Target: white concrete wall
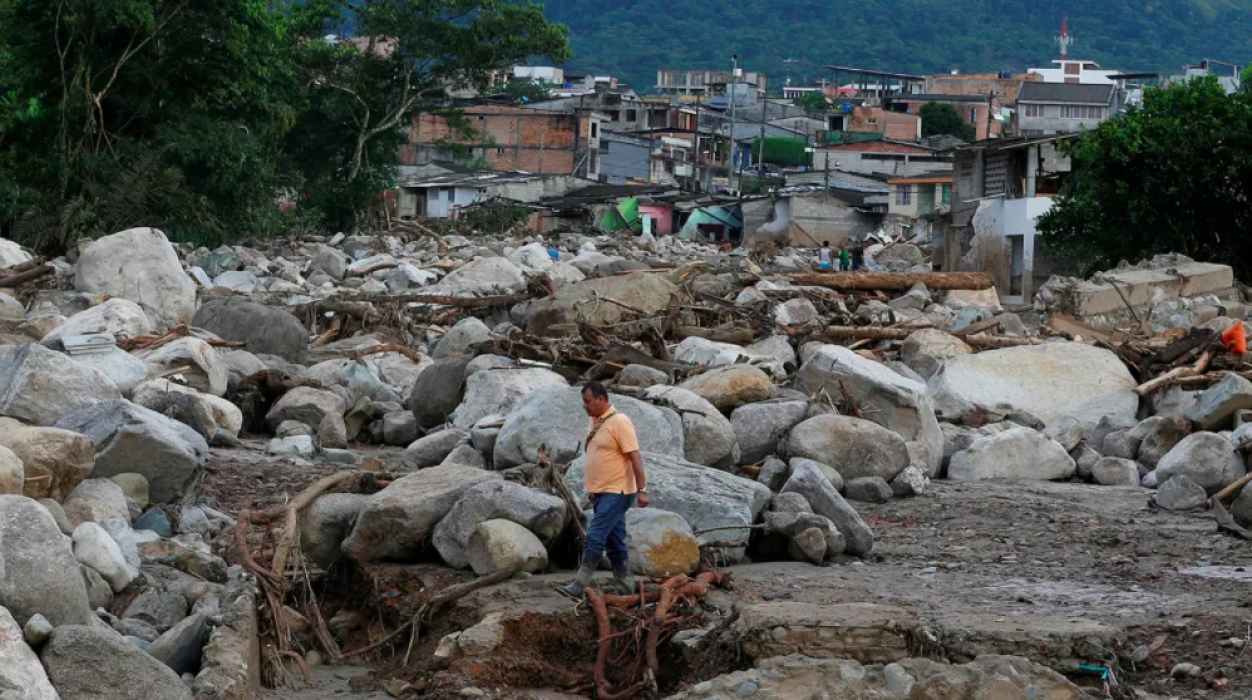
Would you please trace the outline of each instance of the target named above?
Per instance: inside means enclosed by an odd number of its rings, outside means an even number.
[[[1036,226],[1039,217],[1051,209],[1054,201],[1046,196],[1013,200],[993,199],[982,200],[972,221],[975,232],[970,251],[962,260],[962,269],[986,272],[994,278],[1003,303],[1024,303],[1033,297],[1033,281],[1035,238],[1039,235]],[[1023,292],[1020,296],[1007,294],[1010,287],[1011,248],[1007,236],[1023,236],[1023,263],[1022,278]]]

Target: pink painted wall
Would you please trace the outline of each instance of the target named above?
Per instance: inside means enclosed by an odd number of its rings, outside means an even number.
[[[650,215],[653,221],[653,233],[656,235],[671,235],[673,232],[673,214],[672,207],[667,205],[641,204],[638,209],[640,216],[646,214]]]

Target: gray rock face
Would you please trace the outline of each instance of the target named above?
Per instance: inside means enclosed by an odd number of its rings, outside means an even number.
[[[518,524],[530,531],[544,543],[552,543],[565,527],[567,513],[565,502],[561,498],[512,482],[497,480],[479,483],[467,490],[446,515],[434,528],[432,541],[444,562],[455,568],[464,568],[470,565],[467,550],[471,536],[478,525],[489,520],[504,519]]]
[[[384,444],[398,446],[406,446],[414,442],[419,434],[416,419],[410,411],[387,413],[383,419],[383,428]]]
[[[1185,415],[1201,430],[1213,430],[1230,429],[1235,411],[1252,408],[1252,382],[1234,374],[1228,374],[1201,394],[1196,404]]]
[[[480,320],[474,317],[466,317],[454,325],[443,338],[439,340],[431,357],[438,359],[452,355],[473,354],[470,350],[476,344],[489,341],[491,337],[490,329]]]
[[[486,469],[487,465],[486,461],[482,454],[471,444],[463,443],[454,448],[445,459],[438,465],[448,467],[450,466],[467,467],[475,469]]]
[[[835,467],[845,480],[874,475],[888,482],[909,465],[910,460],[905,442],[899,434],[866,420],[845,416],[826,414],[811,418],[795,426],[788,437],[787,448],[791,455],[815,460]]]
[[[55,350],[62,349],[62,339],[66,336],[89,334],[106,334],[128,338],[152,332],[154,327],[141,306],[126,299],[114,298],[75,314],[43,337],[40,342],[45,347]]]
[[[712,468],[693,464],[676,457],[645,452],[643,456],[651,500],[651,506],[678,514],[695,530],[725,526],[750,525],[769,502],[771,494],[765,485]],[[585,463],[583,457],[572,463],[565,477],[566,483],[580,503],[586,496],[583,482]],[[721,530],[709,538],[724,541],[747,541],[750,530]]]
[[[65,416],[56,427],[80,433],[87,436],[95,446],[96,452],[93,477],[106,478],[125,473],[140,473],[148,480],[150,497],[153,503],[169,503],[181,497],[192,479],[207,461],[209,450],[205,439],[189,427],[165,416],[127,401],[120,399],[103,403]]]
[[[682,382],[679,386],[705,399],[719,410],[728,411],[743,405],[768,400],[773,392],[773,385],[768,375],[760,369],[749,365],[738,364],[730,366],[714,368]]]
[[[35,344],[18,347],[0,356],[0,415],[9,416],[34,425],[45,426],[55,425],[63,416],[78,410],[95,406],[101,402],[121,398],[121,392],[104,374],[95,369],[76,362],[65,355]]]
[[[842,492],[846,486],[843,477],[834,467],[811,459],[799,457],[791,457],[789,463],[788,478],[797,469],[805,465],[809,465],[816,469],[826,477],[837,491]]]
[[[1200,509],[1206,507],[1208,502],[1208,495],[1203,487],[1199,485],[1184,475],[1177,475],[1158,487],[1153,497],[1154,502],[1160,507],[1168,510],[1181,512]]]
[[[1159,461],[1155,470],[1158,485],[1163,486],[1173,478],[1182,475],[1199,485],[1210,495],[1215,493],[1245,474],[1246,469],[1242,458],[1229,441],[1215,433],[1197,432],[1185,437]]]
[[[206,615],[201,612],[189,616],[172,627],[153,641],[147,651],[154,658],[163,663],[179,675],[198,672],[200,668],[203,648],[209,637],[209,628]]]
[[[1132,420],[1138,407],[1138,396],[1133,393],[1136,383],[1122,361],[1110,351],[1079,343],[1053,342],[1040,345],[993,350],[951,359],[929,381],[928,392],[937,412],[956,421],[977,409],[1003,414],[1013,410],[1027,411],[1049,424],[1070,415],[1089,428],[1106,415],[1118,415]]]
[[[559,324],[584,323],[597,326],[610,325],[626,319],[631,313],[620,305],[601,301],[607,297],[649,314],[661,311],[668,307],[676,290],[675,286],[659,275],[646,275],[614,276],[586,280],[561,287],[555,294],[541,299],[533,304],[527,327],[529,333],[542,336],[563,334],[552,327]]]
[[[879,504],[888,502],[893,494],[891,486],[879,476],[864,476],[849,480],[845,487],[845,495],[848,500]]]
[[[1056,441],[1068,452],[1072,452],[1084,438],[1085,430],[1082,424],[1072,417],[1066,416],[1048,425],[1043,432],[1048,437]]]
[[[128,563],[115,541],[98,524],[88,522],[80,524],[75,530],[73,537],[73,553],[78,562],[93,569],[103,577],[114,592],[120,592],[133,581],[137,573]]]
[[[192,322],[197,327],[205,329],[226,340],[247,343],[246,348],[249,353],[275,355],[294,363],[304,363],[309,336],[304,326],[294,315],[283,310],[238,298],[210,299],[203,303],[195,313]]]
[[[195,311],[196,284],[185,274],[173,247],[161,231],[149,228],[135,228],[98,239],[83,249],[75,268],[76,290],[93,294],[103,292],[111,297],[127,299],[142,306],[150,319],[158,326],[190,322]]]
[[[925,387],[902,377],[882,364],[864,358],[842,346],[823,345],[812,352],[797,374],[796,387],[809,394],[824,390],[831,396],[841,396],[845,389],[861,409],[866,418],[900,435],[906,443],[917,443],[918,451],[922,452],[929,476],[937,474],[943,459],[944,439]]]
[[[476,527],[470,537],[466,553],[471,568],[480,576],[511,569],[529,573],[539,572],[546,568],[548,560],[546,549],[536,536],[525,528],[509,520],[498,519],[485,521]]]
[[[846,540],[846,551],[854,555],[861,556],[867,555],[873,548],[873,531],[852,507],[847,503],[822,472],[811,464],[804,464],[795,469],[791,477],[783,489],[783,493],[797,493],[804,496],[815,513],[829,519]]]
[[[757,474],[756,480],[770,488],[772,492],[781,489],[786,480],[790,475],[791,470],[787,463],[777,458],[770,457],[765,459],[761,466],[760,470]]]
[[[82,625],[57,626],[39,657],[51,681],[63,700],[122,700],[128,698],[146,698],[168,700],[192,700],[191,692],[174,671],[112,630]]]
[[[360,513],[368,502],[369,496],[364,494],[335,493],[322,495],[302,513],[300,523],[301,550],[319,566],[326,570],[330,569],[340,557],[342,544],[351,532]]]
[[[1239,522],[1245,526],[1252,525],[1252,488],[1245,486],[1240,492],[1232,504],[1230,510],[1231,515]]]
[[[481,482],[501,478],[498,473],[460,467],[432,467],[401,477],[382,490],[370,496],[343,548],[345,553],[357,561],[401,560],[415,556],[423,550],[434,528],[469,488]]]
[[[669,384],[669,376],[664,372],[644,365],[632,364],[626,366],[618,375],[616,383],[623,386],[646,387]]]
[[[403,460],[406,466],[417,469],[439,465],[459,444],[470,437],[470,431],[461,429],[446,429],[423,437],[411,443],[406,449],[403,456]]]
[[[1140,440],[1131,430],[1117,430],[1106,435],[1100,450],[1104,455],[1117,458],[1134,460],[1137,456],[1139,450]]]
[[[177,591],[148,588],[133,600],[123,614],[123,619],[135,619],[151,626],[160,633],[167,631],[184,619],[188,612],[188,605],[185,597]]]
[[[533,393],[542,388],[549,387],[568,388],[568,382],[560,375],[547,369],[532,368],[477,372],[467,377],[465,396],[461,403],[452,414],[452,423],[456,428],[469,429],[480,419],[495,414],[506,415]]]
[[[200,392],[220,397],[224,395],[227,389],[229,380],[229,368],[219,360],[215,348],[205,341],[194,337],[182,337],[150,351],[142,351],[136,354],[144,361],[150,375],[159,376],[181,368],[180,374],[184,377],[186,385]]]
[[[8,609],[19,625],[24,625],[31,616],[39,614],[55,625],[89,624],[93,616],[89,607],[85,589],[68,539],[60,531],[52,516],[36,501],[17,495],[0,495],[0,606]]]
[[[406,403],[406,408],[412,411],[423,429],[431,429],[446,422],[449,416],[459,405],[464,397],[467,366],[472,358],[465,356],[454,356],[437,360],[418,376]]]
[[[344,400],[333,392],[309,387],[296,387],[282,396],[271,408],[266,417],[267,424],[274,430],[286,420],[296,420],[314,428],[318,427],[327,413],[343,414],[346,409]]]
[[[582,406],[581,391],[578,387],[552,386],[538,389],[521,402],[508,416],[497,438],[493,458],[495,469],[502,469],[537,461],[538,447],[546,443],[552,458],[558,461],[570,460],[578,452],[589,428],[589,420]],[[629,417],[634,424],[642,451],[679,457],[685,454],[682,422],[676,412],[628,397],[615,395],[610,398],[615,408]]]
[[[706,466],[728,466],[737,460],[737,437],[731,423],[709,402],[689,391],[678,387],[659,386],[650,388],[645,393],[645,397],[659,405],[675,409],[680,414],[683,427],[684,457],[687,461]]]
[[[1115,457],[1102,457],[1092,468],[1092,475],[1096,483],[1104,485],[1125,485],[1138,486],[1140,482],[1138,466],[1134,461]]]
[[[106,519],[121,519],[129,522],[129,511],[124,492],[117,484],[106,478],[94,478],[84,480],[71,492],[62,505],[71,526],[75,528],[83,522],[97,523]]]
[[[770,558],[778,558],[785,552],[792,558],[811,561],[816,564],[828,559],[833,559],[846,550],[846,539],[831,520],[815,513],[804,511],[776,511],[765,513],[766,537],[762,544],[760,553]],[[817,551],[816,542],[806,544],[802,543],[797,548],[793,540],[812,528],[821,532],[825,551],[821,552]],[[793,492],[779,496],[799,496]],[[811,534],[805,539],[812,538]]]
[[[27,645],[31,635],[25,634],[23,628],[17,624],[8,610],[0,606],[0,697],[15,700],[61,700],[51,684],[34,651]],[[42,623],[47,627],[47,635],[52,631],[46,620]],[[35,617],[31,622],[43,618]]]
[[[936,374],[946,361],[953,357],[972,354],[973,349],[961,339],[937,329],[923,329],[910,334],[901,346],[900,357],[903,362],[925,380]]]
[[[948,477],[955,480],[974,480],[1000,478],[1014,480],[1049,480],[1068,479],[1076,473],[1076,466],[1074,461],[1057,442],[1030,428],[1018,427],[978,438],[969,448],[953,456],[949,468]]]
[[[1155,468],[1162,458],[1191,432],[1190,421],[1182,417],[1170,418],[1157,416],[1146,419],[1133,430],[1141,439],[1138,452],[1138,461],[1149,468]]]
[[[757,464],[776,452],[779,441],[804,419],[808,408],[807,401],[772,400],[741,406],[732,412],[730,419],[740,450],[740,464]]]
[[[133,390],[147,379],[148,369],[142,360],[119,348],[114,347],[104,352],[84,354],[69,357],[75,362],[100,372],[114,384],[124,396],[129,396]]]
[[[524,291],[527,285],[525,276],[518,267],[503,257],[489,257],[469,262],[449,274],[437,283],[428,287],[426,293],[434,295],[444,295],[462,297],[504,295]]]
[[[633,508],[627,511],[626,521],[631,568],[635,574],[653,577],[662,577],[671,574],[694,572],[700,563],[699,543],[689,524],[678,514],[650,507],[641,509]]]

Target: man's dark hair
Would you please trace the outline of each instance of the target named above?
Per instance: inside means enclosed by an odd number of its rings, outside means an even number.
[[[584,393],[589,392],[596,398],[608,398],[608,392],[605,386],[600,381],[590,381],[584,385],[582,390]]]
[[[829,242],[827,241],[823,241],[822,245],[824,246],[822,247],[829,247]]]

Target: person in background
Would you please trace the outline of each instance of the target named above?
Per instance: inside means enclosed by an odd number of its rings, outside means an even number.
[[[622,593],[632,593],[635,587],[630,568],[625,516],[633,504],[645,509],[649,504],[647,481],[636,433],[631,419],[610,405],[607,391],[603,384],[593,381],[586,384],[582,393],[584,410],[592,419],[585,445],[586,449],[584,487],[592,504],[593,516],[588,526],[583,557],[574,582],[557,590],[575,599],[582,599],[601,559],[607,554],[612,566],[614,583]]]
[[[852,270],[857,271],[861,270],[864,265],[864,249],[863,245],[854,245],[851,251],[851,260]]]
[[[823,271],[830,271],[833,266],[833,252],[829,246],[829,242],[823,241],[822,247],[819,251],[819,269]]]
[[[845,245],[841,245],[839,251],[840,271],[849,271],[851,268],[851,256],[848,249]]]

